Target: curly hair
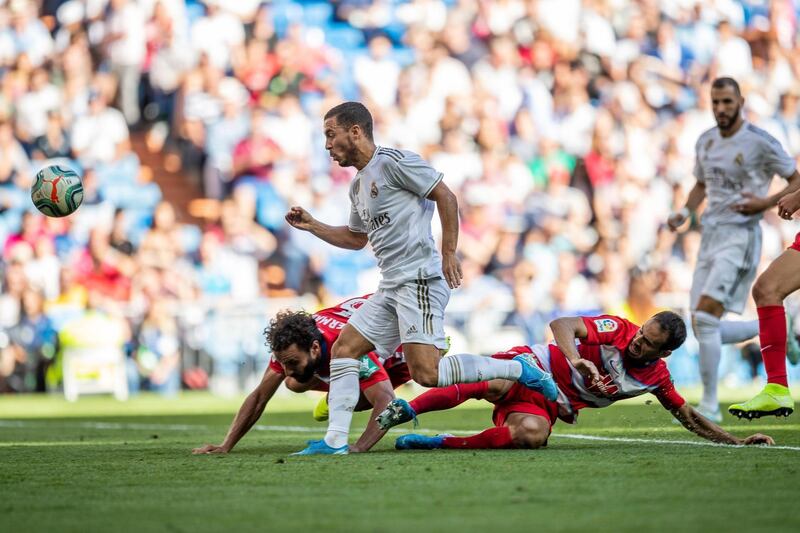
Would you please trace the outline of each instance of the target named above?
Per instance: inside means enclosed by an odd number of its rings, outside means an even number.
[[[285,350],[294,343],[300,350],[309,351],[315,339],[321,343],[323,339],[322,334],[318,328],[312,315],[304,311],[291,312],[287,310],[279,312],[270,322],[263,332],[266,338],[266,343],[273,352]]]

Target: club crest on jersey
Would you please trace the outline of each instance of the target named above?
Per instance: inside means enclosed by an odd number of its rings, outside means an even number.
[[[744,161],[743,155],[740,151],[735,158],[734,161],[738,166],[742,166]]]
[[[373,199],[377,197],[378,195],[378,188],[375,182],[372,182],[370,188],[370,195]]]
[[[611,319],[598,319],[594,321],[595,325],[599,333],[605,333],[612,332],[617,330],[618,326],[617,322]]]

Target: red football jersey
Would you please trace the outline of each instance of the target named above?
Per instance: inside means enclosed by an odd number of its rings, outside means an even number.
[[[323,337],[321,357],[315,375],[324,383],[314,389],[327,391],[330,371],[330,349],[354,311],[360,307],[372,295],[368,294],[363,296],[349,299],[333,307],[321,310],[312,315]],[[362,391],[381,381],[391,379],[376,352],[370,352],[367,356],[372,364],[363,363],[360,372],[360,386]],[[279,362],[273,357],[270,362],[269,366],[275,373],[284,374],[283,369]],[[399,364],[395,360],[394,369],[399,372],[404,371],[405,363]],[[402,353],[399,349],[392,359],[402,358]]]
[[[521,346],[493,356],[506,359],[521,353],[534,353],[545,368],[551,371],[559,389],[559,417],[571,423],[578,411],[585,407],[605,407],[616,401],[641,395],[648,392],[654,394],[668,411],[680,407],[686,402],[675,389],[665,361],[661,359],[643,365],[626,355],[628,346],[640,327],[618,316],[603,315],[595,317],[582,317],[588,332],[587,339],[580,339],[577,347],[581,357],[595,364],[607,389],[606,394],[589,386],[586,379],[571,365],[566,357],[555,344],[531,347]]]

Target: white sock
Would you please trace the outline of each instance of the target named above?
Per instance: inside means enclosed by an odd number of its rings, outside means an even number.
[[[517,380],[522,372],[522,367],[519,361],[494,359],[490,357],[467,354],[450,355],[441,358],[438,367],[438,387],[443,387],[459,383],[468,383],[499,379]]]
[[[330,361],[330,377],[328,398],[329,414],[329,423],[327,432],[324,438],[326,444],[334,448],[342,447],[348,443],[348,435],[354,409],[359,397],[359,372],[360,364],[358,360],[349,358],[337,358]]]
[[[758,329],[759,327],[758,320],[752,320],[748,321],[720,321],[720,331],[722,344],[737,343],[748,340],[758,335]]]
[[[695,311],[694,316],[694,326],[695,334],[699,343],[700,363],[700,372],[703,385],[703,393],[700,407],[715,411],[719,409],[717,394],[719,366],[721,355],[721,346],[720,319],[704,311]]]

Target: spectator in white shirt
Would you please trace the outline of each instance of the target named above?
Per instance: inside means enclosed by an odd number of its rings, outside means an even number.
[[[91,89],[89,95],[89,112],[76,120],[71,131],[71,136],[73,155],[85,166],[92,166],[98,163],[111,163],[129,150],[129,131],[122,113],[118,110],[107,106],[105,97],[98,89]]]
[[[112,70],[118,79],[118,102],[127,123],[133,125],[139,121],[140,115],[138,99],[138,91],[141,75],[141,70],[146,50],[145,15],[137,4],[129,0],[111,0],[110,4],[112,10],[108,20],[105,41],[107,45],[107,51]]]

